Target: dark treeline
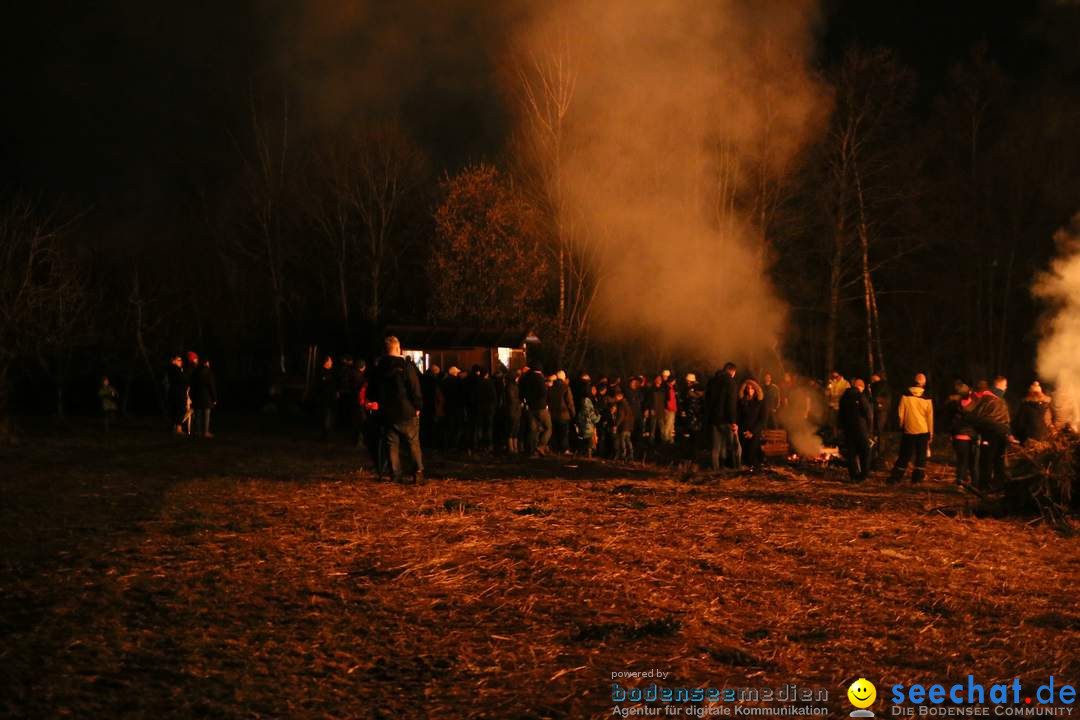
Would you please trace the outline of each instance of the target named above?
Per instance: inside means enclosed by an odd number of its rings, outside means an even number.
[[[244,107],[223,116],[214,144],[215,171],[173,172],[197,150],[183,146],[123,190],[81,195],[29,180],[4,188],[0,224],[0,405],[25,412],[90,407],[102,374],[120,388],[124,410],[148,412],[162,406],[160,379],[168,356],[191,348],[214,361],[224,394],[236,406],[255,406],[273,375],[302,373],[306,347],[369,356],[377,350],[383,325],[409,322],[533,328],[545,341],[539,352],[560,367],[618,371],[661,363],[680,366],[677,350],[658,360],[654,349],[608,343],[587,313],[570,318],[568,280],[588,290],[588,258],[567,261],[551,207],[540,201],[510,140],[483,161],[466,162],[436,149],[399,113],[373,114],[328,127],[312,116],[284,73],[234,88]],[[1052,3],[1024,41],[1032,47],[1027,64],[996,59],[994,47],[978,42],[942,78],[930,83],[891,49],[850,47],[823,60],[820,72],[833,94],[828,127],[784,179],[768,189],[768,211],[755,215],[768,244],[771,279],[792,310],[782,350],[808,375],[928,372],[935,383],[1004,374],[1027,378],[1032,372],[1039,309],[1028,294],[1031,280],[1053,255],[1053,232],[1080,208],[1080,68],[1068,29],[1077,13]],[[628,302],[648,297],[649,271],[643,267],[640,288],[627,288]]]

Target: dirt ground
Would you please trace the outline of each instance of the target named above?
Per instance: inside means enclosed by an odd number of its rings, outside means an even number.
[[[149,428],[128,428],[107,436],[93,430],[23,437],[23,444],[0,452],[0,716],[24,718],[202,717],[229,718],[583,718],[612,716],[612,673],[660,669],[670,686],[827,688],[831,716],[847,716],[846,686],[861,675],[876,682],[880,698],[893,683],[978,681],[1080,682],[1080,541],[1021,520],[978,519],[955,511],[966,502],[941,469],[923,486],[849,485],[836,470],[785,465],[760,474],[714,474],[570,459],[518,462],[499,457],[430,459],[430,481],[416,488],[377,481],[345,444],[323,445],[303,433],[223,431],[212,441],[173,438]]]

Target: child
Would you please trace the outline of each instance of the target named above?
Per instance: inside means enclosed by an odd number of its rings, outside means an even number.
[[[578,408],[576,422],[579,436],[586,451],[586,457],[591,459],[596,443],[596,423],[600,420],[600,416],[594,407],[591,388],[586,388]]]

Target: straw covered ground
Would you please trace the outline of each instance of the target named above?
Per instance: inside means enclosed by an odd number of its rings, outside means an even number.
[[[780,467],[762,475],[690,473],[580,461],[434,460],[429,483],[416,488],[376,482],[350,450],[285,436],[223,435],[212,441],[174,440],[146,431],[82,433],[0,452],[0,717],[133,717],[580,718],[612,716],[612,673],[657,669],[670,686],[826,688],[833,716],[847,715],[844,688],[861,675],[875,681],[882,696],[893,682],[941,682],[973,675],[982,682],[1080,680],[1080,541],[1019,520],[978,519],[952,511],[965,500],[941,477],[921,487],[887,487],[878,479],[855,486],[825,468]]]

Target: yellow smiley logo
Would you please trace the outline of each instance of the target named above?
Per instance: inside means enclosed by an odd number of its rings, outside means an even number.
[[[864,709],[870,707],[876,700],[876,688],[872,683],[864,678],[860,678],[850,685],[847,692],[849,700],[854,707]]]

